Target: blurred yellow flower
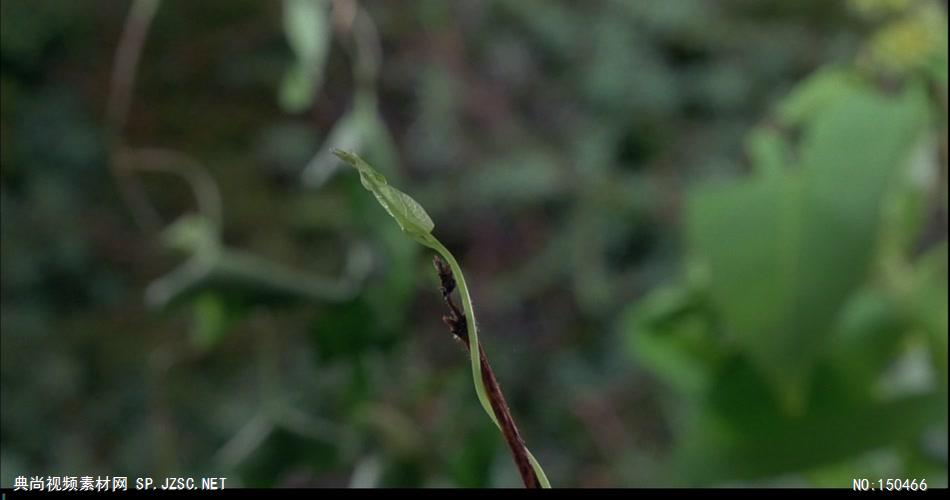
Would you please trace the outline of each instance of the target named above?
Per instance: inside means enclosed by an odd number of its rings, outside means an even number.
[[[874,67],[883,71],[901,74],[916,70],[930,63],[940,52],[946,42],[946,19],[941,9],[933,4],[929,3],[918,8],[910,14],[887,24],[872,37],[867,48],[867,62]],[[885,0],[892,3],[898,0]]]

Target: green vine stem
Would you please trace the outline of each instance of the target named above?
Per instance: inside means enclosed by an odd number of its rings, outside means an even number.
[[[471,350],[471,343],[468,333],[468,321],[464,312],[460,312],[450,295],[458,287],[455,275],[439,254],[433,260],[441,282],[440,288],[445,302],[451,314],[442,318],[449,327],[451,332],[471,353],[477,352],[480,362],[480,380],[484,386],[491,411],[489,415],[499,428],[506,441],[525,486],[529,488],[550,487],[542,469],[526,446],[515,423],[503,394],[491,367],[481,343],[477,341],[477,351]],[[479,377],[473,380],[479,381]]]
[[[334,154],[359,172],[363,186],[374,194],[378,201],[395,220],[402,230],[416,241],[438,253],[447,263],[457,283],[467,327],[470,361],[474,384],[477,396],[481,405],[492,421],[505,436],[511,446],[519,446],[523,448],[540,486],[544,488],[550,488],[550,483],[540,464],[522,443],[514,445],[497,418],[492,406],[492,400],[486,387],[486,371],[490,374],[490,370],[482,370],[483,355],[479,340],[471,295],[460,266],[450,251],[432,235],[434,224],[429,216],[417,202],[406,194],[390,186],[383,176],[355,154],[339,150],[332,150]],[[499,411],[505,411],[506,407],[498,389]],[[531,485],[531,479],[525,479],[526,485]]]

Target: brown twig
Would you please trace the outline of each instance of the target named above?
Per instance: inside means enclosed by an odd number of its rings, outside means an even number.
[[[484,346],[479,341],[480,363],[482,376],[490,404],[526,488],[541,488],[540,482],[532,467],[528,458],[528,450],[511,414],[507,403],[486,356]],[[468,330],[465,315],[454,302],[451,295],[457,285],[450,269],[437,254],[433,260],[441,282],[440,289],[444,300],[450,311],[442,318],[454,336],[469,350]]]

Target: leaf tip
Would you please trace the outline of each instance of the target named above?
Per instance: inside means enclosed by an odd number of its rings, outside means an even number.
[[[355,165],[357,156],[352,153],[343,150],[338,148],[332,147],[334,148],[330,148],[330,152],[336,156],[343,161],[351,165]]]

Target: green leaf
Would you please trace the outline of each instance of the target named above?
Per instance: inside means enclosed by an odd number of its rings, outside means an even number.
[[[948,378],[948,247],[946,238],[920,257],[913,270],[912,287],[905,306],[915,325],[926,333],[933,353],[933,362],[939,372],[937,378],[942,385],[944,391],[946,391]]]
[[[780,104],[777,110],[779,120],[786,125],[802,125],[821,111],[829,104],[837,100],[841,95],[846,94],[853,79],[851,73],[841,68],[832,67],[820,71],[810,76],[793,90]]]
[[[802,411],[803,389],[816,356],[826,341],[834,319],[851,292],[866,278],[876,242],[882,196],[897,170],[908,157],[916,137],[926,119],[925,96],[914,86],[896,97],[885,96],[848,79],[829,96],[820,92],[822,107],[810,108],[810,122],[803,132],[800,165],[778,175],[756,176],[736,184],[693,191],[687,202],[687,242],[700,263],[709,269],[711,299],[730,335],[772,381],[789,412]]]
[[[721,356],[721,348],[711,333],[712,321],[706,317],[696,294],[684,286],[662,288],[651,293],[648,297],[629,308],[622,323],[627,337],[629,351],[638,361],[672,386],[688,396],[700,395],[706,388],[711,378],[711,374]]]
[[[762,175],[769,175],[778,173],[783,171],[787,165],[789,153],[787,144],[778,131],[767,127],[760,127],[753,130],[746,139],[745,144],[749,159],[756,172]]]
[[[395,220],[402,230],[423,244],[434,228],[434,224],[430,217],[421,205],[408,195],[389,185],[384,176],[374,169],[359,157],[351,153],[336,149],[332,152],[346,163],[358,170],[363,186],[374,194],[378,201]]]
[[[874,401],[856,397],[829,371],[824,371],[815,380],[808,395],[808,410],[799,415],[788,415],[752,367],[740,359],[723,365],[702,413],[681,437],[677,460],[682,473],[689,483],[705,483],[712,480],[736,480],[769,477],[834,464],[870,451],[915,440],[925,429],[946,419],[947,395],[939,391],[884,401]]]
[[[318,88],[322,81],[325,63],[330,44],[330,32],[326,4],[320,0],[284,0],[283,26],[288,42],[296,57],[294,65],[288,70],[280,87],[279,98],[282,107],[289,112],[299,112],[309,107]]]
[[[220,294],[209,291],[198,294],[193,303],[194,321],[191,331],[191,340],[200,350],[208,350],[216,346],[224,337],[233,323],[241,315],[240,311],[234,310]]]
[[[842,309],[827,349],[827,357],[837,375],[850,387],[849,391],[855,394],[870,394],[875,382],[880,378],[883,368],[891,364],[900,353],[901,340],[905,337],[906,323],[901,316],[897,305],[883,292],[870,287],[852,294],[850,299]]]
[[[315,92],[313,78],[310,71],[305,70],[296,65],[288,69],[280,85],[279,90],[278,97],[281,108],[288,112],[295,113],[305,110],[311,104]]]
[[[308,185],[315,188],[319,188],[331,178],[339,168],[339,163],[331,152],[335,149],[341,149],[355,151],[363,151],[367,135],[367,113],[361,112],[363,108],[355,107],[339,119],[327,135],[324,144],[307,164],[302,173],[303,181]]]

